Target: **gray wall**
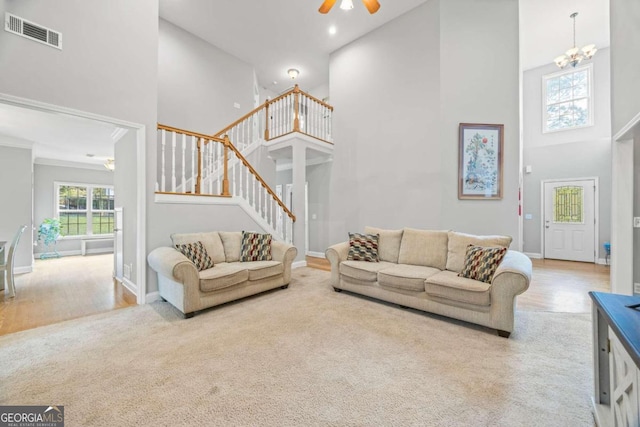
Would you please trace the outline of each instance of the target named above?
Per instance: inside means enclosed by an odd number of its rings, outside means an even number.
[[[63,33],[63,50],[54,49],[4,31],[0,32],[0,67],[2,74],[0,81],[0,93],[21,97],[101,115],[144,125],[146,129],[146,156],[148,165],[155,165],[156,153],[156,123],[158,80],[158,0],[143,0],[132,2],[125,0],[113,0],[106,2],[71,0],[48,2],[33,0],[14,1],[0,0],[0,13],[9,12]],[[148,217],[149,223],[162,223],[162,218],[158,221],[152,205],[156,171],[154,166],[149,166],[146,173]],[[133,190],[136,174],[136,168],[129,171],[128,180],[130,184],[124,191]]]
[[[610,0],[611,61],[611,83],[612,135],[616,134],[640,112],[640,81],[639,77],[640,63],[640,24],[640,2],[632,0]]]
[[[22,236],[15,254],[15,268],[26,270],[32,268],[32,244],[33,240],[32,221],[33,212],[32,191],[33,182],[32,161],[32,149],[10,147],[1,145],[12,142],[11,138],[0,135],[0,180],[3,184],[0,188],[0,199],[3,205],[0,211],[0,240],[8,242],[5,251],[5,258],[8,253],[10,243],[21,225],[28,225]]]
[[[519,110],[518,27],[518,3],[508,0],[432,0],[333,53],[330,59],[330,99],[335,108],[334,131],[336,143],[331,181],[330,222],[321,226],[330,231],[329,244],[345,240],[349,231],[361,230],[365,225],[384,227],[448,228],[479,234],[499,233],[514,236],[514,247],[518,248]],[[498,201],[457,200],[458,168],[458,126],[461,122],[484,123],[501,123],[505,125],[504,198]]]
[[[525,173],[523,179],[523,213],[533,215],[531,220],[523,219],[524,251],[528,253],[542,254],[541,221],[541,180],[599,177],[599,232],[598,253],[604,258],[603,243],[611,240],[611,120],[610,97],[610,70],[609,49],[601,49],[592,60],[593,72],[594,125],[585,128],[547,133],[542,132],[542,76],[560,71],[554,63],[524,72],[523,87],[524,120],[523,127],[524,136],[523,157],[524,166],[532,166],[532,173]]]
[[[158,69],[158,119],[160,123],[201,133],[212,134],[222,129],[253,109],[253,70],[252,66],[210,44],[161,18],[159,24]],[[240,104],[240,109],[234,108],[236,102]]]
[[[55,182],[60,182],[84,184],[91,184],[114,185],[113,173],[103,168],[103,170],[34,164],[34,224],[36,228],[34,239],[37,240],[37,228],[45,218],[53,218],[55,214],[54,207],[57,202],[54,185]],[[81,242],[76,238],[61,238],[56,245],[56,250],[63,254],[68,251],[72,254],[80,254]],[[34,250],[37,255],[46,251],[45,245],[40,240]],[[98,242],[91,244],[92,248],[112,247],[111,243]]]

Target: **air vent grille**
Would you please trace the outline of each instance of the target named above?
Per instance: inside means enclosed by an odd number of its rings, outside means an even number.
[[[12,33],[62,50],[62,34],[56,31],[47,28],[40,25],[8,13],[5,13],[5,30]]]

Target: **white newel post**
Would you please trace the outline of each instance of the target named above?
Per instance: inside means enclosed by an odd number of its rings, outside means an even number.
[[[172,173],[171,180],[171,191],[175,193],[176,189],[176,141],[177,135],[174,131],[172,139],[172,168],[171,175]]]
[[[183,133],[182,144],[181,148],[182,150],[182,162],[181,179],[182,193],[186,193],[187,189],[186,188],[186,182],[185,167],[186,163],[185,154],[186,156],[187,135]]]
[[[293,166],[292,170],[293,174],[292,202],[292,211],[297,220],[293,223],[293,243],[298,250],[298,254],[296,260],[305,260],[304,248],[306,247],[305,237],[305,212],[306,208],[305,203],[306,162],[306,150],[305,145],[293,144]]]
[[[191,190],[192,194],[195,194],[195,186],[197,178],[197,172],[195,168],[195,162],[197,154],[196,149],[196,137],[194,136],[192,137],[191,150]]]
[[[161,134],[161,184],[160,188],[161,192],[165,192],[166,190],[166,186],[165,181],[166,183],[165,170],[165,157],[166,135],[166,131],[162,129]]]

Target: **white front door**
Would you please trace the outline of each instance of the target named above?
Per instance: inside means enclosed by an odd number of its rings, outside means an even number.
[[[545,182],[544,187],[544,258],[589,262],[595,262],[595,179],[555,182]]]

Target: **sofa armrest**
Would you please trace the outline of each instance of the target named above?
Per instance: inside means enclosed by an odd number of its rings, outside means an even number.
[[[329,247],[325,252],[325,256],[329,261],[331,265],[331,285],[338,288],[339,282],[339,266],[340,262],[348,260],[347,259],[349,248],[349,242],[342,242]]]
[[[196,288],[199,283],[199,276],[198,271],[194,264],[185,256],[180,252],[173,248],[167,247],[158,247],[149,253],[147,258],[149,264],[158,274],[185,284],[195,280]]]
[[[277,241],[272,241],[271,246],[272,259],[275,261],[279,261],[283,263],[284,267],[284,283],[289,285],[291,278],[291,268],[293,261],[297,255],[297,248],[294,246],[283,242]]]
[[[500,290],[508,298],[512,298],[524,292],[528,289],[531,280],[532,272],[532,264],[530,259],[522,253],[517,251],[509,250],[494,274],[492,281],[492,286],[496,291]]]

